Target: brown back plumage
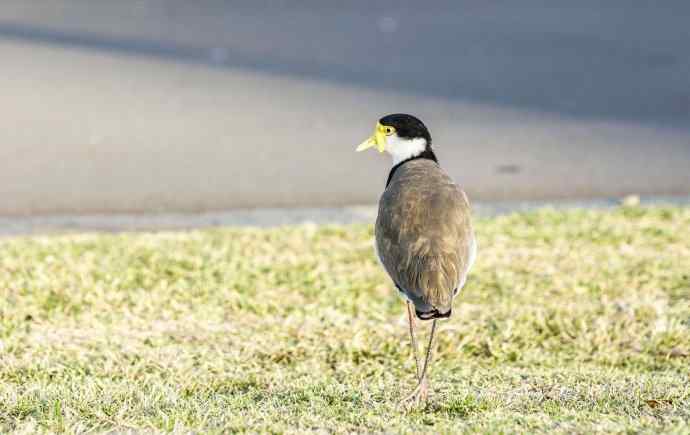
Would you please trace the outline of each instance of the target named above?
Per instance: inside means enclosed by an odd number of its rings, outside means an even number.
[[[462,287],[474,256],[475,243],[470,218],[470,208],[466,195],[434,161],[427,159],[416,159],[405,163],[396,170],[379,203],[379,210],[375,228],[377,252],[386,270],[400,290],[414,303],[419,314],[435,311],[439,314],[450,313],[454,291]]]

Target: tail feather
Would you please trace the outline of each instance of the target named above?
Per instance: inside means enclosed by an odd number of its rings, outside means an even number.
[[[442,313],[437,309],[433,309],[432,311],[422,312],[415,309],[416,316],[421,320],[429,320],[443,318],[450,318],[452,311],[450,308],[446,313]]]

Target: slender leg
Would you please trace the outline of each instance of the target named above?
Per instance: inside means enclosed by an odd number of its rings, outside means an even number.
[[[418,380],[421,379],[421,366],[418,353],[418,346],[415,334],[416,327],[415,322],[414,315],[412,309],[412,303],[409,301],[407,301],[407,308],[409,324],[409,329],[412,349],[415,361],[416,367],[416,375]]]
[[[434,319],[432,325],[431,331],[424,364],[421,377],[423,381],[426,377],[427,370],[431,359],[433,351],[433,347],[435,335],[435,332],[437,324],[437,319]]]
[[[416,388],[402,401],[403,404],[414,405],[418,405],[421,401],[426,401],[428,394],[427,370],[432,356],[437,319],[434,319],[432,325],[431,331],[424,364],[420,378]]]

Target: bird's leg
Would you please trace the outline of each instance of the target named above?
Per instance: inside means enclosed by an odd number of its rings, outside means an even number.
[[[426,401],[428,396],[428,390],[427,371],[432,355],[437,319],[434,319],[432,325],[431,331],[424,364],[417,386],[402,402],[403,405],[407,405],[408,407],[415,406],[422,402]]]
[[[428,394],[428,390],[427,371],[432,357],[437,320],[435,318],[433,321],[428,345],[424,365],[422,372],[420,382],[421,388],[420,392],[422,401],[426,401]]]
[[[412,303],[409,301],[407,301],[407,309],[408,315],[410,336],[412,349],[415,361],[416,369],[416,374],[418,381],[421,377],[421,367],[419,359],[418,351],[418,347],[416,337],[416,328],[414,316],[412,309]]]

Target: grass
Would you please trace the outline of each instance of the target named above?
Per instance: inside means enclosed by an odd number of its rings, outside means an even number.
[[[0,432],[166,431],[235,432],[474,432],[495,433],[690,432],[690,209],[624,207],[608,211],[542,211],[478,220],[479,257],[469,281],[455,305],[453,318],[441,324],[437,356],[431,370],[432,393],[428,407],[405,415],[396,409],[397,400],[414,386],[404,307],[373,255],[371,226],[305,226],[275,229],[220,229],[174,233],[58,236],[0,239]]]

